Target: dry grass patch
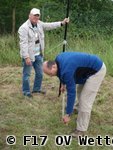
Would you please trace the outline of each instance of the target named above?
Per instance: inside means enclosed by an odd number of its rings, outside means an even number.
[[[22,69],[19,67],[6,67],[4,68],[0,68],[0,149],[7,150],[14,150],[12,149],[23,150],[39,149],[52,150],[63,150],[67,149],[72,150],[76,149],[79,150],[95,150],[95,148],[99,150],[103,149],[104,150],[112,149],[112,147],[105,147],[107,146],[99,147],[95,146],[91,147],[85,146],[87,147],[80,147],[77,142],[73,138],[71,145],[68,147],[62,146],[64,147],[59,147],[55,145],[55,136],[60,134],[65,135],[70,133],[76,126],[75,119],[78,116],[73,113],[71,121],[68,126],[64,125],[61,120],[62,112],[61,113],[62,105],[61,107],[62,101],[62,96],[58,99],[58,94],[59,82],[57,78],[51,78],[47,76],[44,76],[43,87],[47,92],[46,96],[38,94],[34,94],[33,99],[25,99],[21,92],[21,73]],[[113,98],[113,91],[112,93],[113,85],[113,77],[107,76],[104,81],[99,92],[93,107],[90,124],[87,134],[90,136],[95,136],[100,135],[104,137],[106,135],[113,137]],[[23,135],[27,135],[48,135],[49,139],[45,147],[30,147],[32,146],[22,147],[23,143],[22,141]],[[5,141],[6,136],[11,134],[17,136],[17,142],[15,146],[8,146]],[[33,84],[33,74],[31,77],[31,87]]]

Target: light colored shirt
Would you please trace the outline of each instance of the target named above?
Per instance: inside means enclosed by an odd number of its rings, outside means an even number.
[[[35,56],[40,55],[41,46],[40,43],[39,39],[38,30],[36,26],[33,28],[33,29],[35,33],[35,47],[33,51],[34,51],[34,54]],[[38,41],[38,42],[37,43],[37,41]]]

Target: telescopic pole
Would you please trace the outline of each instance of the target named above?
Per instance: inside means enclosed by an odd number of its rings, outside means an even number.
[[[67,30],[68,24],[66,22],[65,26],[64,35],[63,48],[63,52],[65,52],[67,41],[66,42],[67,36]],[[67,5],[66,14],[66,18],[70,17],[69,16],[69,10],[70,4],[70,0],[67,0]],[[61,93],[61,81],[59,87],[59,92],[58,97],[60,97]]]

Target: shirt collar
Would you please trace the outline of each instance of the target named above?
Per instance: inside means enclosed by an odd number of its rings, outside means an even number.
[[[56,59],[55,61],[57,65],[57,77],[60,77],[60,70],[59,63]]]

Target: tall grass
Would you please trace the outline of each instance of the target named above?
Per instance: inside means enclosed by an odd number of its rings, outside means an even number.
[[[67,41],[66,51],[75,51],[86,52],[88,53],[97,55],[103,60],[107,67],[108,73],[108,74],[112,76],[113,74],[113,58],[112,60],[113,54],[113,37],[107,37],[98,35],[98,36],[91,38],[85,37],[87,38],[78,38],[70,37],[67,39],[68,43]],[[62,40],[57,42],[56,37],[53,41],[53,37],[48,37],[47,40],[46,50],[45,53],[47,55],[45,55],[47,59],[51,59],[55,58],[56,55],[62,51],[63,43],[63,41]]]
[[[19,50],[18,37],[16,35],[14,36],[7,34],[9,35],[2,35],[0,38],[0,66],[8,65],[12,65],[16,66],[20,64],[20,59],[21,61],[19,54]]]
[[[75,36],[68,35],[68,37],[67,41],[68,41],[66,50],[69,51],[77,51],[86,52],[100,56],[107,66],[108,74],[113,75],[113,58],[112,60],[113,52],[113,37],[111,36],[107,37],[98,35],[98,36],[88,38],[88,36],[86,36],[86,38],[73,37]],[[21,65],[21,60],[19,52],[19,41],[18,36],[5,35],[0,37],[0,66],[8,65],[12,65],[16,66]],[[45,49],[45,59],[54,59],[58,53],[59,54],[62,50],[63,44],[63,35],[62,35],[59,33],[55,34],[47,32],[45,39],[46,46]]]

